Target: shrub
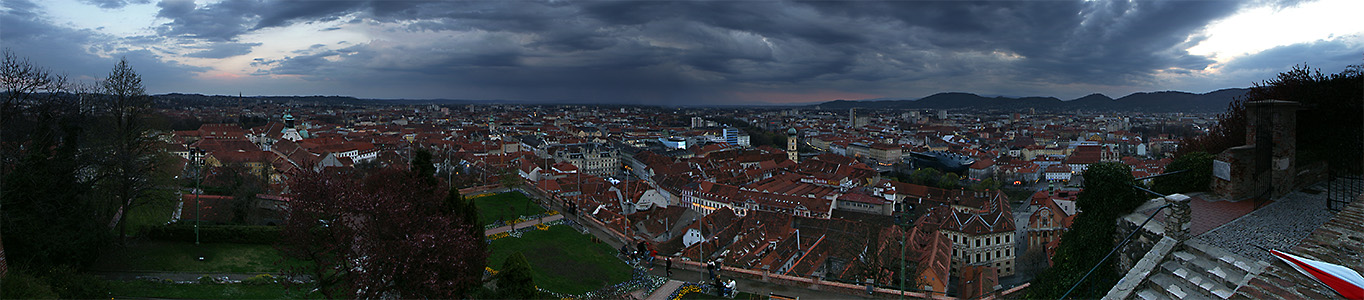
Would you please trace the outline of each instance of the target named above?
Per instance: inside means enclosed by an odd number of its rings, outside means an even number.
[[[36,277],[15,270],[7,274],[3,281],[0,281],[0,296],[6,299],[55,299],[59,298],[46,281],[41,278]]]
[[[201,225],[199,229],[200,240],[205,241],[229,243],[256,244],[273,244],[279,240],[281,228],[273,226],[218,225]],[[152,228],[146,233],[149,238],[159,240],[185,242],[195,242],[195,235],[193,222],[187,224],[182,222]]]
[[[1202,152],[1192,152],[1180,156],[1174,159],[1165,169],[1167,173],[1184,170],[1184,173],[1154,178],[1153,190],[1166,194],[1206,191],[1210,188],[1212,173],[1212,166],[1214,158],[1211,154]]]
[[[266,285],[273,284],[277,282],[275,277],[269,274],[260,274],[245,279],[241,281],[242,284],[249,285]]]
[[[48,271],[45,277],[52,290],[58,294],[61,298],[76,299],[90,299],[107,297],[109,291],[108,284],[102,279],[92,274],[80,272],[76,271],[73,267],[65,266],[60,266]]]

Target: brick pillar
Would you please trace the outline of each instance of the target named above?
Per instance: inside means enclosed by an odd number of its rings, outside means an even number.
[[[1246,103],[1247,110],[1248,128],[1247,135],[1259,149],[1256,151],[1268,151],[1268,161],[1259,160],[1259,163],[1268,163],[1268,166],[1260,166],[1256,168],[1269,172],[1268,182],[1261,182],[1260,186],[1266,186],[1271,190],[1270,197],[1275,198],[1281,197],[1292,191],[1296,174],[1295,158],[1296,152],[1296,113],[1300,106],[1299,102],[1276,100],[1263,100]],[[1268,129],[1270,133],[1257,132]]]
[[[1164,229],[1165,235],[1181,242],[1186,240],[1191,237],[1191,213],[1190,204],[1191,198],[1182,194],[1173,194],[1164,198],[1166,202],[1170,206],[1165,209]],[[1140,230],[1139,228],[1134,230]]]

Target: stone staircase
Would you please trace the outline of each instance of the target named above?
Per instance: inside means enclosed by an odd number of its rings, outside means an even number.
[[[1183,243],[1183,247],[1173,252],[1162,261],[1159,268],[1149,277],[1144,287],[1137,291],[1134,298],[1147,300],[1164,299],[1228,299],[1239,289],[1264,270],[1270,264],[1260,261],[1246,258],[1195,240],[1188,240]]]

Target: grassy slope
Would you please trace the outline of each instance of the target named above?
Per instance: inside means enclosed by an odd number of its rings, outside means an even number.
[[[537,204],[519,192],[508,192],[495,195],[476,198],[473,199],[476,203],[479,209],[480,224],[488,224],[500,220],[508,221],[523,215],[527,216],[543,213],[545,210]]]
[[[137,281],[109,281],[111,296],[124,297],[153,298],[213,299],[299,299],[308,298],[303,296],[304,291],[287,289],[281,284],[259,285],[233,284],[177,284],[141,280]]]
[[[533,268],[533,276],[537,285],[542,288],[561,293],[578,294],[598,289],[604,286],[625,281],[631,278],[631,269],[614,256],[615,250],[605,244],[593,243],[588,235],[584,235],[567,226],[553,226],[547,231],[535,230],[528,232],[521,238],[503,238],[494,241],[490,247],[491,251],[488,262],[491,267],[500,270],[504,260],[512,253],[519,251],[526,255]]]
[[[197,246],[192,243],[148,241],[128,246],[127,248],[106,253],[93,268],[101,270],[138,270],[196,272],[219,272],[232,273],[265,272],[275,273],[282,269],[277,265],[281,259],[279,252],[270,245],[210,243],[204,243]],[[201,262],[194,259],[199,255],[204,255],[207,259]]]

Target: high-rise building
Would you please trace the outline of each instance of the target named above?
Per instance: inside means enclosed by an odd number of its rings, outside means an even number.
[[[692,128],[696,128],[703,127],[704,125],[704,119],[698,116],[696,117],[692,117],[691,120],[691,126]]]
[[[740,145],[739,140],[739,129],[731,127],[725,127],[723,130],[723,137],[725,142],[736,146]]]
[[[849,119],[848,123],[851,128],[855,128],[860,127],[858,123],[858,120],[856,112],[856,108],[850,108],[849,113]]]

